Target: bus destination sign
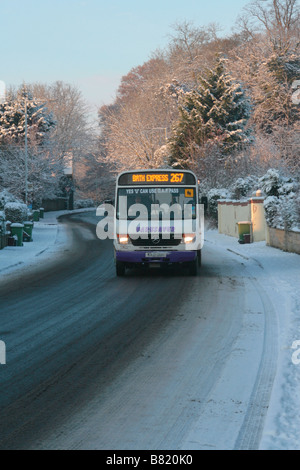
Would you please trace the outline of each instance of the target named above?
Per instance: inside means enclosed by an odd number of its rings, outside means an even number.
[[[196,184],[194,176],[192,174],[183,172],[172,171],[168,172],[144,172],[142,171],[140,172],[125,173],[119,176],[119,185],[158,185],[194,185]]]

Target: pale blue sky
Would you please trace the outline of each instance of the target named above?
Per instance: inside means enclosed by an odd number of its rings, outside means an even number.
[[[0,0],[1,42],[0,79],[8,85],[19,85],[24,81],[29,83],[34,82],[50,83],[59,80],[74,84],[80,88],[84,96],[95,108],[103,104],[108,104],[113,101],[121,76],[127,74],[131,68],[142,64],[150,58],[152,52],[159,48],[163,48],[168,44],[173,23],[191,20],[195,26],[204,26],[214,21],[224,28],[224,34],[230,33],[237,17],[249,0],[12,0]]]

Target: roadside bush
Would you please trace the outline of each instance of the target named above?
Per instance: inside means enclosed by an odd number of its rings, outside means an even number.
[[[4,211],[0,211],[0,235],[5,234],[6,230],[5,221],[5,215]]]
[[[299,201],[300,199],[299,184],[296,180],[288,177],[281,176],[278,170],[273,169],[269,169],[267,173],[259,180],[261,184],[261,189],[267,196],[264,202],[265,213],[267,224],[271,227],[276,228],[280,228],[288,230],[297,230],[300,226],[300,220]]]
[[[4,210],[4,208],[7,203],[18,202],[22,202],[13,195],[6,190],[4,190],[0,192],[0,210]]]
[[[292,192],[287,195],[279,196],[280,197],[273,196],[269,196],[265,199],[264,203],[265,213],[266,219],[268,226],[275,228],[279,228],[287,230],[300,230],[300,213],[299,208],[300,194]]]
[[[249,196],[252,191],[259,189],[258,186],[258,178],[255,176],[248,176],[244,178],[239,178],[232,184],[231,188],[233,199],[239,199],[243,197]]]
[[[268,196],[264,201],[264,205],[266,221],[268,226],[271,227],[276,227],[278,223],[278,198],[275,196]]]
[[[264,176],[259,179],[260,188],[266,196],[279,196],[279,189],[282,184],[282,180],[280,176],[279,171],[271,168],[267,172]]]
[[[26,204],[14,202],[10,202],[5,205],[4,209],[6,220],[8,220],[13,223],[23,223],[24,220],[27,220],[28,216],[28,209],[26,205]]]
[[[95,204],[93,200],[91,199],[85,199],[83,200],[78,200],[74,202],[74,208],[78,209],[81,208],[86,208],[95,207]]]
[[[220,199],[230,199],[231,197],[231,192],[228,190],[224,188],[216,189],[218,188],[214,188],[209,191],[207,195],[208,199],[208,212],[209,216],[210,216],[216,220],[217,220],[218,216],[218,205],[217,201]]]

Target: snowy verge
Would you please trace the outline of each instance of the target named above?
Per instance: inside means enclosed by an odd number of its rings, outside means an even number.
[[[284,252],[279,249],[267,246],[265,241],[240,245],[236,238],[220,234],[215,230],[208,230],[205,234],[205,243],[214,245],[217,250],[225,250],[231,255],[242,261],[250,276],[257,281],[271,301],[278,320],[278,346],[277,369],[263,434],[260,445],[260,450],[300,450],[300,445],[300,330],[300,292],[299,288],[300,270],[300,258],[298,254]]]
[[[34,223],[32,236],[33,242],[24,242],[22,247],[16,246],[8,246],[0,251],[0,282],[9,275],[17,273],[22,270],[55,260],[55,257],[64,251],[71,243],[70,235],[63,224],[59,224],[58,219],[61,216],[71,214],[71,215],[84,212],[90,212],[96,210],[95,208],[84,208],[71,211],[61,211],[45,212],[44,218]]]

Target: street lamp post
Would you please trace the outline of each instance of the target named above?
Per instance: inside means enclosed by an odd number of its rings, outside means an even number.
[[[25,203],[27,206],[28,202],[28,159],[27,140],[27,100],[25,96]]]

